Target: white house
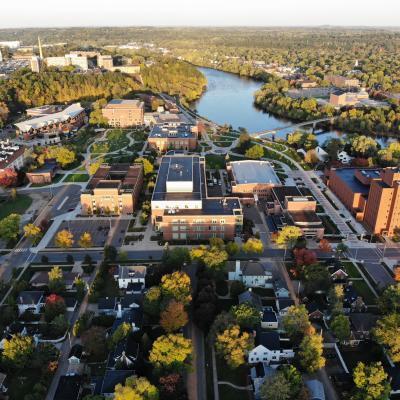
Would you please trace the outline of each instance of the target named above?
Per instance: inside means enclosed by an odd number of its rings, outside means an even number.
[[[120,289],[126,289],[130,283],[134,284],[135,283],[141,283],[144,289],[145,283],[145,279],[147,268],[144,266],[123,266],[119,265],[114,275],[114,277],[117,281]]]
[[[25,311],[29,311],[34,314],[39,314],[40,310],[44,303],[44,291],[22,291],[17,297],[17,303],[19,315],[23,314]]]
[[[318,158],[318,160],[322,162],[326,160],[328,156],[328,154],[322,147],[318,146],[315,149],[316,154]]]
[[[280,316],[284,316],[287,314],[289,307],[294,306],[295,304],[295,302],[291,299],[283,298],[279,298],[277,299],[276,300],[276,304],[278,311],[279,309],[279,314]]]
[[[275,331],[263,332],[257,334],[256,340],[259,344],[248,353],[248,362],[252,364],[261,362],[269,364],[273,363],[274,364],[280,363],[282,361],[293,358],[295,354],[293,349],[283,349],[281,345],[280,338],[278,332]]]
[[[352,161],[353,157],[349,156],[347,152],[343,150],[343,151],[338,152],[337,155],[338,160],[343,164],[348,164]]]
[[[283,282],[283,281],[278,280],[274,282],[274,289],[276,298],[280,299],[281,298],[290,298],[290,294],[288,289]]]
[[[272,268],[269,263],[251,262],[241,262],[240,260],[236,260],[236,262],[228,264],[228,279],[231,281],[237,280],[242,282],[247,287],[256,287],[273,288],[273,283]]]

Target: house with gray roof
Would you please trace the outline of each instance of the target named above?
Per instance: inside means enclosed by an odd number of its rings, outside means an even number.
[[[247,287],[254,287],[273,288],[273,267],[271,263],[266,262],[244,261],[236,260],[236,261],[228,263],[228,280],[232,281],[237,280],[242,282]]]

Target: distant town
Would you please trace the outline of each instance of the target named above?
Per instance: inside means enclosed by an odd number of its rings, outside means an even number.
[[[184,47],[171,41],[137,39],[111,44],[84,46],[50,42],[46,32],[27,45],[20,41],[3,39],[0,35],[0,399],[21,400],[137,400],[233,400],[237,399],[280,400],[396,399],[400,394],[400,141],[400,90],[396,67],[385,75],[373,70],[363,52],[354,55],[334,34],[323,40],[338,40],[344,48],[339,67],[310,56],[318,41],[305,44],[296,62],[284,58],[280,46],[258,49],[220,44],[216,53],[201,45],[195,52],[191,34]],[[200,112],[206,96],[217,89],[208,84],[206,69],[260,84],[248,109],[266,120],[265,127],[234,126],[230,121],[232,98],[215,96],[213,105],[226,120],[223,124]],[[365,34],[371,47],[381,39]],[[389,57],[382,45],[382,58]]]

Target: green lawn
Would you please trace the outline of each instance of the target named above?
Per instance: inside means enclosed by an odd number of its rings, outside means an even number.
[[[214,145],[221,147],[228,147],[233,143],[230,141],[213,141]]]
[[[232,369],[227,366],[225,361],[216,356],[217,368],[218,381],[227,381],[239,386],[247,386],[247,376],[249,373],[249,367],[245,365],[235,369]]]
[[[357,280],[353,280],[352,283],[357,292],[357,294],[361,296],[366,304],[369,305],[374,305],[377,303],[377,299],[371,291],[366,282],[362,280],[361,281]]]
[[[110,151],[115,151],[125,147],[129,145],[129,140],[127,136],[127,133],[119,129],[114,129],[107,133],[107,141],[109,144]]]
[[[286,158],[281,154],[269,149],[265,147],[264,148],[264,157],[269,159],[276,160],[280,161],[289,166],[292,170],[296,170],[297,169],[295,165],[291,161]]]
[[[5,198],[0,200],[0,219],[7,217],[11,213],[23,214],[28,209],[32,202],[32,198],[26,195],[18,194],[15,200],[9,199],[10,198],[5,199]]]
[[[354,264],[352,262],[348,261],[343,261],[342,264],[343,265],[345,270],[351,279],[352,278],[361,278],[361,276],[358,270]]]
[[[225,157],[224,155],[220,155],[208,154],[205,156],[206,160],[206,165],[208,169],[224,169],[225,167]]]
[[[88,174],[82,174],[76,173],[78,174],[71,174],[66,177],[63,182],[87,182],[89,179],[90,178]]]

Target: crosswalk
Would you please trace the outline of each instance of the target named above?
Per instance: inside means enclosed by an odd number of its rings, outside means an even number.
[[[17,248],[19,249],[14,249],[14,252],[17,253],[24,253],[30,250],[27,248]]]

